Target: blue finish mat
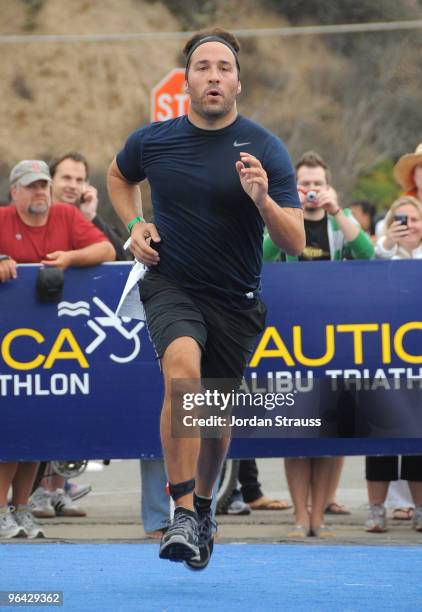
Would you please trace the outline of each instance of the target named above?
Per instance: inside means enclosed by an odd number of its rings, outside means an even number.
[[[211,610],[220,612],[290,610],[313,611],[422,610],[422,551],[421,547],[360,546],[216,544],[210,567],[201,572],[191,572],[179,564],[159,560],[157,546],[137,544],[4,544],[0,546],[0,590],[59,590],[64,592],[64,606],[39,608],[46,609],[85,611],[160,611]]]

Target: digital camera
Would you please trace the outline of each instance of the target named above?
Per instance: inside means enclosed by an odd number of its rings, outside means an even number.
[[[317,195],[318,195],[316,191],[311,190],[306,193],[306,200],[309,202],[313,202],[317,199]]]

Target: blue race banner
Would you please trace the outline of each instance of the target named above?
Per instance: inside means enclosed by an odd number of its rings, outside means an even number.
[[[259,339],[241,390],[257,394],[282,394],[296,398],[296,411],[319,402],[320,413],[329,425],[327,433],[283,432],[273,437],[260,437],[256,427],[232,442],[231,456],[246,457],[347,454],[422,453],[422,429],[420,393],[422,376],[422,267],[418,261],[369,262],[359,261],[285,264],[265,264],[263,272],[263,299],[268,307],[267,327]],[[155,354],[143,322],[113,315],[131,264],[115,263],[82,270],[66,270],[63,297],[59,303],[39,303],[34,289],[39,265],[18,266],[18,279],[0,285],[0,386],[1,430],[0,460],[25,460],[160,457],[159,416],[162,399],[162,380]],[[329,384],[330,399],[323,405],[321,387]]]

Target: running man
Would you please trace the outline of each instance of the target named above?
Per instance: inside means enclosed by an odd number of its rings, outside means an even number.
[[[131,234],[131,249],[134,256],[149,267],[140,285],[140,296],[145,309],[149,332],[161,363],[164,380],[164,399],[161,417],[161,438],[169,481],[169,489],[176,506],[173,522],[161,540],[159,557],[183,562],[193,569],[203,569],[209,561],[216,529],[210,510],[213,485],[218,477],[230,442],[229,438],[176,438],[171,435],[171,380],[178,379],[225,378],[240,380],[253,350],[256,337],[264,328],[266,308],[259,298],[263,231],[266,224],[272,240],[292,256],[301,253],[305,245],[303,216],[297,192],[294,172],[288,153],[279,139],[259,125],[238,114],[235,100],[241,91],[238,40],[224,29],[197,32],[185,45],[183,52],[186,59],[186,91],[190,97],[190,108],[187,116],[145,126],[133,132],[109,168],[108,187],[114,207]],[[143,220],[139,183],[148,178],[152,195],[154,224]]]

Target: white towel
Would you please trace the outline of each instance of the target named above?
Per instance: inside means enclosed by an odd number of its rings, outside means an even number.
[[[135,259],[132,267],[130,271],[124,288],[118,305],[116,311],[116,316],[123,317],[125,316],[134,319],[145,321],[145,312],[139,295],[138,282],[142,280],[148,268],[142,263]],[[131,242],[131,238],[129,238],[124,245],[125,250],[129,248]]]

